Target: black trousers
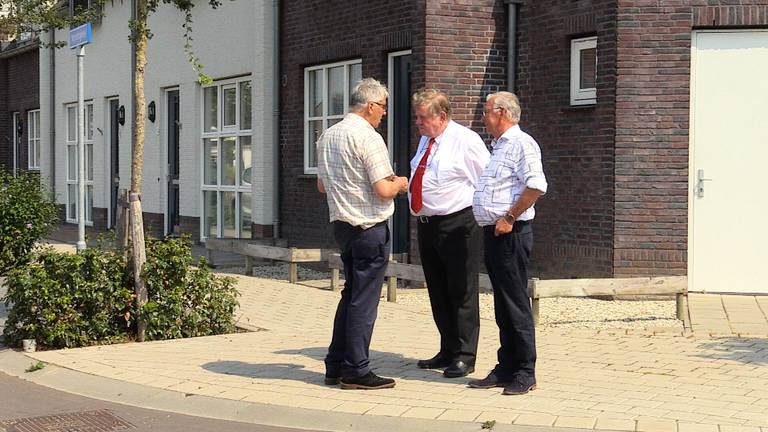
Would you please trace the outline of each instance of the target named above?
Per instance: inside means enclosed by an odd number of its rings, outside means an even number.
[[[535,332],[527,286],[529,261],[533,243],[533,231],[530,223],[518,221],[513,225],[513,232],[496,237],[493,225],[484,227],[485,262],[493,288],[496,321],[500,335],[500,347],[497,353],[498,363],[493,371],[503,381],[509,381],[515,374],[535,379],[536,350],[535,345]]]
[[[479,334],[479,323],[478,275],[480,262],[479,253],[482,241],[482,231],[475,221],[471,207],[449,215],[426,218],[426,222],[418,221],[418,240],[420,255],[428,290],[433,317],[441,337],[440,348],[440,355],[451,359],[463,361],[474,366],[476,358]]]
[[[369,349],[390,251],[390,233],[386,222],[382,222],[368,229],[364,229],[339,221],[333,221],[334,236],[341,250],[341,257],[344,267],[345,283],[335,316],[332,339],[325,361],[327,375],[335,377],[358,378],[370,372]]]

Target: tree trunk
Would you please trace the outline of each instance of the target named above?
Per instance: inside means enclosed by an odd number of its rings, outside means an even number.
[[[143,156],[145,132],[145,110],[144,77],[146,62],[146,52],[148,40],[146,31],[147,25],[147,0],[137,0],[136,29],[134,35],[135,50],[134,91],[135,110],[133,118],[133,127],[132,142],[133,146],[132,161],[131,191],[129,196],[130,208],[131,233],[134,269],[134,279],[136,299],[138,308],[142,306],[147,302],[147,292],[141,273],[146,260],[146,256],[141,198],[143,167]],[[137,322],[137,338],[140,343],[145,340],[146,322],[143,318]]]

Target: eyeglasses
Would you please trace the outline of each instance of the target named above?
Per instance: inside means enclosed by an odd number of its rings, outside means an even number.
[[[371,103],[372,103],[379,106],[386,111],[388,105],[377,102],[372,101]]]
[[[495,107],[491,109],[493,110],[487,111],[488,110],[483,110],[482,116],[485,117],[491,112],[495,111],[496,110],[502,110],[505,108],[499,107]]]

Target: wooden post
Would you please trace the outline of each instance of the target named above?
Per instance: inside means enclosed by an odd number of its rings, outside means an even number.
[[[531,278],[528,282],[530,297],[531,297],[532,311],[534,326],[538,326],[540,317],[539,316],[540,311],[539,298],[536,289],[537,278]]]
[[[339,269],[335,268],[331,268],[331,290],[335,292],[339,291],[340,289],[339,273],[340,273]]]
[[[294,259],[295,255],[296,257],[297,249],[292,247],[290,249],[290,253],[291,259],[290,257],[289,272],[289,283],[297,283],[298,279],[298,264]]]
[[[134,279],[135,293],[137,297],[137,306],[142,307],[147,301],[147,292],[145,284],[141,276],[143,265],[146,261],[146,252],[144,248],[139,246],[144,244],[144,236],[143,223],[141,209],[140,195],[132,192],[129,196],[130,215],[131,237],[133,246],[132,248],[134,268]],[[145,339],[147,324],[145,320],[141,319],[137,322],[137,340],[142,343]]]
[[[387,302],[397,302],[397,283],[398,279],[394,276],[388,277],[387,290]]]
[[[677,293],[676,296],[676,315],[678,319],[684,321],[685,315],[685,307],[684,300],[685,294],[681,293]]]
[[[249,276],[253,276],[253,258],[250,256],[246,255],[245,258],[245,274]]]

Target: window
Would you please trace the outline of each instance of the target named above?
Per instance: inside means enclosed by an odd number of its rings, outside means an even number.
[[[571,105],[587,105],[596,103],[596,80],[597,66],[596,47],[597,37],[587,37],[589,38],[572,39],[571,44],[571,93],[570,97]]]
[[[251,238],[252,209],[251,204],[252,197],[251,180],[252,155],[251,136],[252,91],[250,77],[218,82],[211,86],[203,88],[202,117],[202,198],[202,238],[212,237]]]
[[[27,133],[28,141],[28,166],[30,170],[40,170],[40,111],[38,110],[28,111]]]
[[[78,129],[77,104],[66,105],[66,116],[67,120],[66,133],[67,162],[66,169],[67,196],[66,203],[66,221],[73,223],[78,222],[77,196],[78,190],[78,166],[77,145]],[[86,223],[92,223],[93,195],[93,181],[94,177],[93,164],[94,125],[93,118],[93,103],[85,103],[85,110],[85,153],[86,219]]]
[[[320,136],[327,128],[340,121],[348,111],[349,100],[352,89],[357,82],[362,79],[362,70],[361,59],[351,61],[311,67],[305,69],[305,98],[304,121],[304,173],[317,174],[317,164],[316,143]]]

